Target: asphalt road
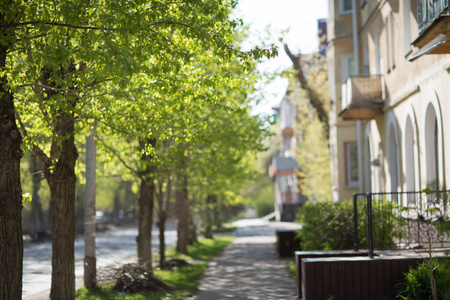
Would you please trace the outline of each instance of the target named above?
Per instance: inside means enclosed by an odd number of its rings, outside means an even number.
[[[45,243],[24,243],[23,278],[23,299],[36,300],[47,299],[51,285],[51,242]],[[137,228],[133,227],[117,227],[105,232],[97,233],[96,242],[97,267],[118,264],[127,260],[136,261],[137,251],[136,238],[138,234]],[[80,237],[75,239],[75,274],[78,284],[83,283],[82,279],[84,271],[83,265],[84,253],[84,238]],[[175,245],[176,241],[176,224],[168,224],[166,232],[166,245]],[[159,234],[158,230],[155,226],[152,231],[152,244],[154,248],[159,248]]]

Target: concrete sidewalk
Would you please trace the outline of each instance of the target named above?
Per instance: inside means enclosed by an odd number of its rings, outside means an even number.
[[[275,251],[276,229],[284,229],[297,228],[296,224],[288,223],[268,222],[261,219],[251,218],[253,219],[243,219],[234,223],[240,227],[232,234],[237,237],[233,243],[227,247],[223,254],[211,262],[200,283],[200,291],[190,300],[249,299],[262,299],[266,300],[275,299],[297,299],[295,281],[291,279],[286,266],[289,259],[279,259]]]

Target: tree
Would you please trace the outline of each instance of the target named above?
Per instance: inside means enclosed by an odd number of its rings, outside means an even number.
[[[7,72],[9,68],[7,55],[15,46],[16,41],[15,30],[7,25],[17,22],[20,17],[21,8],[19,1],[3,0],[0,6],[0,57],[0,154],[0,197],[0,276],[0,299],[21,299],[22,291],[23,245],[21,211],[22,207],[22,194],[20,180],[20,163],[23,153],[21,149],[22,138],[16,125],[14,101],[15,96],[11,89],[11,84]]]
[[[37,232],[43,230],[45,226],[44,216],[40,199],[39,191],[41,186],[42,174],[41,170],[42,170],[40,165],[34,156],[32,155],[29,160],[29,170],[32,177],[32,201],[31,199],[32,204],[31,213],[28,232],[31,234],[34,232]]]
[[[11,92],[5,91],[9,122],[14,124],[14,111],[20,116],[20,123],[26,146],[31,148],[43,166],[45,176],[51,189],[51,203],[53,220],[52,299],[74,299],[74,287],[73,256],[75,185],[75,164],[78,156],[74,141],[80,133],[84,136],[94,121],[100,122],[106,115],[116,112],[121,106],[134,104],[135,98],[124,97],[117,101],[124,91],[141,91],[147,87],[133,85],[132,75],[149,74],[159,85],[169,81],[190,61],[194,53],[211,49],[214,59],[227,59],[237,55],[244,63],[249,59],[276,55],[272,50],[255,49],[249,53],[240,53],[232,48],[230,41],[232,30],[241,22],[228,19],[229,6],[235,5],[235,1],[206,1],[154,2],[148,3],[121,1],[110,3],[59,1],[45,1],[26,1],[20,10],[13,6],[8,12],[21,11],[20,18],[6,20],[2,14],[2,31],[7,39],[2,40],[4,59],[2,70],[6,69],[6,55],[8,53],[10,65],[7,70],[3,88],[9,81],[21,104],[14,110]],[[11,162],[19,163],[20,159],[20,134],[13,139],[17,149],[8,143],[5,144],[15,157]],[[116,129],[127,131],[131,124],[118,118],[123,123],[115,123]],[[140,118],[146,114],[146,110],[134,110],[134,117]],[[20,183],[10,185],[20,192]],[[149,139],[149,135],[142,135],[142,139]],[[14,50],[9,51],[14,40]]]

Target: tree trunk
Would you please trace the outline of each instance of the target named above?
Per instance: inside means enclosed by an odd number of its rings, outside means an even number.
[[[215,206],[214,211],[214,223],[216,226],[216,227],[220,228],[222,227],[223,219],[223,215],[222,204],[220,198],[215,200],[217,200],[216,208]]]
[[[188,245],[193,245],[198,243],[197,229],[194,220],[193,215],[192,215],[190,210],[189,207],[187,208],[188,212],[189,227],[188,234]]]
[[[139,220],[138,229],[139,231],[137,239],[138,255],[138,261],[139,265],[146,267],[150,270],[152,269],[152,250],[151,246],[152,232],[153,217],[154,197],[154,185],[153,180],[141,179],[141,191],[139,201]]]
[[[74,119],[72,115],[63,115],[59,121],[56,130],[61,142],[53,141],[54,148],[60,146],[58,159],[53,168],[45,168],[44,170],[50,189],[52,220],[52,280],[50,298],[59,300],[66,299],[75,299],[74,247],[75,225],[75,199],[76,193],[75,186],[76,182],[75,165],[78,155],[74,140]]]
[[[189,240],[189,213],[187,199],[188,194],[187,187],[187,175],[184,174],[179,176],[178,180],[178,184],[176,197],[177,201],[177,217],[178,221],[177,238],[177,243],[176,250],[180,253],[187,254],[187,248]]]
[[[44,229],[44,218],[42,208],[40,201],[39,192],[41,185],[41,180],[42,178],[41,173],[41,169],[40,165],[33,154],[30,160],[30,172],[32,176],[32,184],[33,182],[32,191],[32,205],[31,218],[28,231],[30,234],[40,231]]]
[[[208,197],[206,199],[206,205],[205,214],[206,212],[205,221],[205,238],[209,238],[212,239],[213,237],[213,223],[212,212],[213,214],[212,206],[214,202],[215,198],[215,196],[213,195],[208,195]]]
[[[161,180],[157,191],[158,211],[158,223],[157,223],[159,230],[159,238],[160,246],[159,250],[160,258],[159,263],[160,269],[165,269],[165,263],[166,259],[165,252],[166,249],[165,244],[165,234],[166,224],[169,212],[170,207],[171,191],[172,187],[171,180],[171,175],[168,171],[167,180],[166,196],[164,198],[163,186],[164,182]]]
[[[166,213],[164,212],[160,212],[158,220],[159,236],[159,246],[160,244],[159,250],[160,258],[159,263],[160,269],[164,269],[165,267],[165,259],[166,261],[165,252],[165,237],[166,217]]]
[[[6,75],[0,78],[0,196],[0,299],[21,299],[22,295],[23,246],[22,227],[21,213],[22,207],[22,196],[20,176],[20,161],[23,155],[20,146],[22,142],[21,136],[16,125],[13,94],[9,90]],[[14,38],[14,32],[3,28],[0,31],[0,40],[4,40],[0,45],[0,73],[5,70],[6,64],[6,58],[9,47],[7,41]],[[5,16],[0,13],[0,23],[5,24]],[[7,11],[6,7],[3,11]]]
[[[152,239],[153,212],[154,206],[154,202],[155,186],[153,176],[154,168],[151,166],[152,162],[152,156],[145,154],[141,157],[141,161],[145,164],[145,169],[138,173],[141,180],[141,190],[140,197],[138,201],[139,206],[138,235],[137,239],[138,255],[138,264],[142,266],[147,267],[150,272],[152,272],[152,247],[151,243]],[[150,144],[154,149],[156,146],[156,140],[152,139],[146,141],[140,140],[140,145],[143,150],[146,145],[145,141]]]

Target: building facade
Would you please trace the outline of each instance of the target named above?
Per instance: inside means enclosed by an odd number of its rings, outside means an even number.
[[[289,99],[292,94],[288,91],[278,107],[274,108],[279,118],[279,123],[281,134],[281,139],[279,154],[273,157],[269,172],[270,175],[273,179],[275,191],[275,218],[279,221],[294,221],[298,210],[301,204],[305,202],[306,198],[300,193],[299,187],[298,176],[299,166],[296,161],[297,147],[297,135],[295,131],[295,127],[297,115],[297,109],[293,101]]]
[[[327,54],[329,66],[330,98],[330,144],[333,200],[350,199],[354,193],[417,191],[427,187],[434,189],[446,189],[450,170],[450,119],[445,117],[450,110],[450,30],[448,0],[329,0],[329,9]],[[400,199],[402,205],[407,205],[407,199]]]

